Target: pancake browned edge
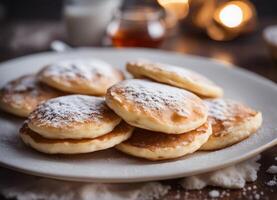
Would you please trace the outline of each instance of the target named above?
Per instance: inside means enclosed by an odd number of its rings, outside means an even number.
[[[227,99],[216,99],[214,100],[205,100],[205,101],[209,108],[209,117],[208,117],[212,124],[212,128],[213,132],[209,139],[200,149],[203,150],[215,150],[227,147],[243,140],[250,136],[251,134],[255,133],[262,124],[262,113],[258,112],[247,106],[239,102],[233,100]]]
[[[116,146],[117,149],[125,153],[133,156],[138,157],[144,158],[150,160],[161,160],[177,158],[194,152],[198,150],[208,139],[212,132],[210,123],[206,122],[206,123],[195,130],[185,133],[176,135],[170,134],[172,135],[156,132],[154,132],[142,129],[135,129],[130,139]]]
[[[151,62],[146,60],[141,60],[137,61],[128,62],[126,66],[128,72],[130,72],[135,78],[139,78],[146,77],[156,81],[185,89],[195,93],[198,95],[206,97],[214,98],[223,96],[223,89],[204,76],[196,72],[187,69],[183,67],[174,66],[169,64]]]
[[[118,69],[113,67],[109,64],[103,61],[94,59],[84,59],[80,60],[77,59],[73,60],[62,60],[48,65],[43,68],[38,74],[39,79],[46,84],[63,91],[71,93],[93,95],[97,96],[101,96],[105,95],[107,89],[114,84],[124,79],[124,74]]]
[[[7,83],[0,91],[0,108],[5,111],[18,116],[23,117],[27,117],[36,107],[40,103],[46,100],[56,97],[61,96],[66,94],[50,87],[38,81],[35,75],[25,75],[18,78]]]
[[[20,130],[20,136],[24,143],[29,146],[41,152],[49,154],[72,154],[87,153],[107,149],[112,147],[124,141],[130,137],[134,128],[124,122],[119,123],[112,131],[106,134],[96,138],[90,139],[85,138],[81,139],[51,139],[45,138],[41,136],[33,131],[29,127],[25,122]]]
[[[106,102],[109,107],[129,124],[136,127],[153,131],[161,132],[169,134],[181,134],[195,129],[205,123],[207,119],[208,111],[207,107],[201,99],[192,93],[182,89],[167,85],[146,80],[133,79],[129,79],[114,85],[108,89],[106,96]]]

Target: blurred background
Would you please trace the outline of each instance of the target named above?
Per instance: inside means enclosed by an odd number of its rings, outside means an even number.
[[[209,57],[227,63],[238,65],[260,74],[272,80],[277,81],[277,69],[276,65],[277,49],[277,21],[277,0],[271,0],[141,0],[27,0],[23,1],[13,0],[0,0],[0,61],[28,54],[54,49],[60,51],[65,50],[64,43],[72,47],[89,46],[139,47],[159,48],[166,50]]]

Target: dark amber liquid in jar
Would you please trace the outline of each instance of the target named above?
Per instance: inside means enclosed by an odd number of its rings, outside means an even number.
[[[161,44],[164,39],[165,35],[165,28],[163,24],[160,19],[159,12],[151,9],[146,10],[143,8],[134,8],[136,9],[131,9],[119,14],[119,16],[115,17],[109,25],[107,31],[108,35],[111,39],[113,46],[118,47],[157,47]]]

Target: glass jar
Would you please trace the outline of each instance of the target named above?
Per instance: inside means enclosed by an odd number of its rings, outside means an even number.
[[[113,46],[118,47],[157,47],[161,44],[164,39],[165,35],[165,27],[162,21],[162,10],[149,7],[133,7],[127,9],[123,11],[118,10],[114,15],[114,16],[107,28],[107,36],[111,39]]]

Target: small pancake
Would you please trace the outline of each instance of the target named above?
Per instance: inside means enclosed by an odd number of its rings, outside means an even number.
[[[197,128],[206,122],[208,111],[206,106],[200,98],[193,94],[185,90],[162,84],[153,82],[146,80],[130,79],[121,82],[108,89],[106,96],[106,101],[109,107],[113,110],[128,123],[136,127],[149,130],[171,134],[181,134]]]
[[[103,97],[97,97],[82,95],[69,95],[61,97],[52,99],[41,104],[31,113],[28,119],[28,126],[35,132],[46,138],[59,139],[69,139],[92,138],[98,137],[107,133],[111,132],[115,126],[119,124],[121,120],[106,104]]]
[[[0,108],[5,111],[18,116],[26,117],[35,109],[37,105],[43,101],[56,97],[63,95],[64,93],[61,92],[47,86],[39,82],[34,75],[26,75],[9,82],[5,85],[3,87],[0,91]]]
[[[210,137],[208,141],[201,148],[201,150],[214,150],[224,148],[239,142],[245,139],[258,130],[262,123],[262,114],[239,102],[233,100],[227,99],[216,99],[214,100],[205,100],[205,102],[209,108],[209,120],[211,121],[213,133]]]
[[[220,97],[223,95],[223,91],[220,87],[216,85],[210,80],[202,75],[190,70],[186,69],[182,67],[174,66],[169,64],[155,63],[148,61],[142,60],[138,61],[128,62],[126,67],[128,71],[136,78],[145,77],[155,80],[155,81],[167,84],[185,89],[195,93],[198,95],[205,97]]]
[[[122,143],[116,146],[117,149],[125,153],[138,157],[145,158],[151,160],[160,160],[176,158],[192,153],[198,150],[208,139],[212,133],[211,126],[208,122],[195,130],[181,134],[175,135],[164,134],[164,133],[148,131],[143,129],[135,129],[132,135],[129,139]]]
[[[108,133],[99,137],[91,139],[85,138],[87,139],[51,139],[45,138],[41,136],[33,131],[28,127],[27,123],[23,124],[22,128],[20,130],[20,135],[24,143],[30,146],[38,151],[49,154],[72,154],[85,153],[97,151],[110,148],[124,141],[130,137],[132,133],[133,128],[126,123],[122,121],[115,129]]]
[[[43,82],[57,89],[71,93],[83,94],[87,94],[99,96],[103,96],[108,88],[114,84],[124,79],[123,73],[119,70],[114,68],[106,62],[100,60],[92,59],[88,59],[84,60],[67,60],[59,61],[55,63],[48,65],[41,70],[38,74],[39,79]]]

